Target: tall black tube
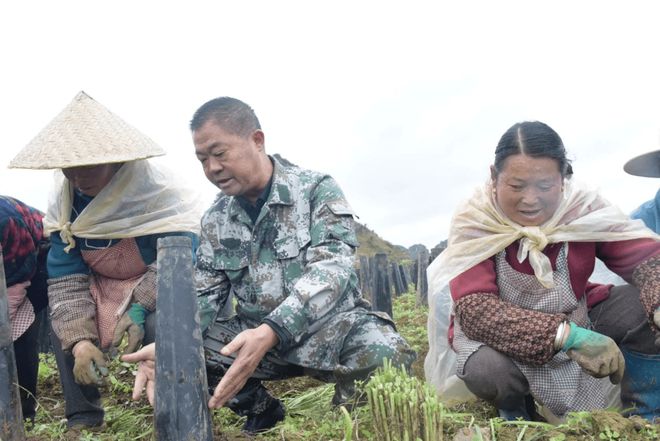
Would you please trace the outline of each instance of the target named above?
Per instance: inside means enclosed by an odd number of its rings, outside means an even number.
[[[212,427],[208,405],[208,390],[198,310],[193,282],[192,248],[190,237],[174,236],[158,239],[157,271],[158,277],[158,293],[156,311],[156,382],[154,415],[156,435],[159,441],[212,440]]]

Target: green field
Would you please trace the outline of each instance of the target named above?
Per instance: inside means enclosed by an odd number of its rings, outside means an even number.
[[[504,422],[496,417],[495,409],[483,401],[447,408],[435,403],[436,397],[424,383],[422,364],[427,349],[426,326],[427,311],[416,306],[414,294],[410,293],[394,299],[394,316],[398,329],[408,340],[419,356],[413,367],[412,377],[392,369],[377,374],[371,385],[364,385],[365,395],[377,402],[349,410],[331,407],[332,387],[307,378],[267,383],[271,392],[283,400],[287,409],[287,419],[268,432],[253,438],[246,437],[240,431],[243,421],[226,408],[213,413],[215,440],[259,439],[264,440],[383,440],[392,441],[406,438],[415,441],[415,433],[420,439],[469,440],[546,440],[550,441],[581,440],[611,441],[660,439],[660,426],[650,424],[639,418],[624,418],[613,412],[575,413],[565,424],[558,426],[536,422]],[[40,371],[38,416],[34,425],[27,433],[27,440],[155,440],[151,408],[143,402],[136,403],[130,400],[132,385],[132,365],[115,361],[103,390],[104,403],[106,411],[106,425],[97,432],[67,432],[63,417],[64,407],[54,359],[50,356],[44,356]],[[386,394],[382,407],[378,400],[378,394]]]

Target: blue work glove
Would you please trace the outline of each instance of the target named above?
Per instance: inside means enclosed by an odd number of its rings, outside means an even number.
[[[144,324],[149,311],[138,303],[133,303],[129,309],[122,315],[115,329],[112,345],[116,347],[120,345],[125,333],[127,336],[127,344],[124,353],[126,354],[134,352],[140,345],[144,337]]]
[[[572,322],[570,324],[570,333],[562,349],[568,356],[579,364],[582,369],[592,376],[598,378],[609,376],[612,384],[619,384],[624,374],[625,364],[624,358],[616,343],[610,338],[602,334],[578,326]]]

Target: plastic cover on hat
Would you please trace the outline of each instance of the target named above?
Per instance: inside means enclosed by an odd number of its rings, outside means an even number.
[[[70,222],[73,199],[73,188],[60,170],[54,171],[55,184],[50,195],[47,213],[43,220],[45,233],[49,235],[58,231],[61,238],[68,245],[65,251],[76,246],[74,237],[93,239],[115,239],[135,237],[161,233],[190,231],[199,234],[201,216],[204,210],[199,193],[183,178],[162,165],[153,163],[147,160],[129,161],[121,167],[109,182],[80,213],[73,222]]]
[[[65,109],[56,116],[28,145],[23,148],[9,164],[9,168],[44,169],[65,168],[99,164],[124,162],[164,155],[165,151],[152,140],[84,93],[80,92]]]
[[[630,159],[624,166],[624,171],[632,175],[646,177],[660,177],[660,150],[649,152]]]

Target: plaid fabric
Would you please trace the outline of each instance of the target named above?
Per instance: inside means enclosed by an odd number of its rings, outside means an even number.
[[[16,341],[29,327],[34,321],[35,317],[33,307],[30,301],[26,298],[18,308],[15,317],[11,323],[11,327],[12,341]]]
[[[154,311],[156,307],[157,279],[156,261],[147,267],[147,271],[140,282],[133,291],[133,299],[149,311]]]
[[[89,340],[93,342],[98,342],[98,336],[95,323],[95,306],[89,291],[89,275],[75,274],[48,280],[48,293],[50,305],[52,326],[61,343],[63,350],[68,351],[80,340]]]
[[[96,321],[101,348],[107,348],[112,342],[114,331],[119,319],[129,304],[133,290],[143,279],[147,269],[143,261],[138,246],[133,238],[122,240],[111,247],[100,250],[82,250],[83,258],[93,272],[90,278],[90,292],[96,305]]]
[[[13,198],[6,196],[0,196],[0,246],[2,252],[6,286],[10,287],[19,283],[29,281],[37,271],[39,253],[41,248],[40,244],[43,239],[42,217],[43,213]],[[12,340],[17,340],[25,331],[34,321],[34,309],[30,300],[26,298],[19,307],[11,323]]]
[[[513,361],[527,379],[534,398],[551,410],[556,416],[563,417],[567,412],[607,407],[608,402],[607,397],[612,386],[608,378],[595,379],[587,374],[563,352],[558,352],[545,364],[538,366],[520,361],[513,357]],[[529,310],[531,318],[534,311],[561,316],[567,315],[568,319],[583,327],[591,327],[585,297],[578,301],[571,287],[567,261],[567,247],[565,243],[557,259],[557,269],[553,275],[555,288],[544,288],[535,276],[517,272],[506,261],[504,252],[500,252],[496,258],[497,281],[501,300]],[[459,317],[454,344],[458,354],[457,361],[459,372],[463,372],[464,365],[470,355],[484,343],[468,339],[461,328]],[[527,329],[521,327],[517,339],[525,341],[526,335],[535,332],[533,319]],[[551,342],[555,337],[553,332]]]
[[[660,337],[660,331],[655,324],[653,320],[654,313],[660,305],[660,256],[654,256],[639,264],[633,274],[633,281],[635,285],[640,291],[640,299],[648,317],[649,323],[657,338]]]
[[[3,261],[7,286],[13,285],[20,282],[30,280],[37,268],[37,257],[40,249],[39,245],[43,238],[43,232],[42,221],[43,213],[15,199],[5,196],[0,196],[0,238],[3,256]]]

